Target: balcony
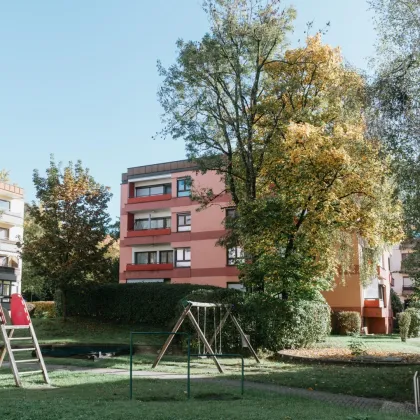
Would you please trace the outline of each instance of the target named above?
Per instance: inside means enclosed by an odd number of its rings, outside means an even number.
[[[5,266],[0,266],[0,279],[2,280],[17,281],[17,275],[19,270],[17,268]]]
[[[144,196],[136,197],[129,197],[127,203],[130,204],[143,203],[161,201],[171,200],[173,195],[169,194],[159,194],[157,195]]]
[[[384,303],[382,299],[376,298],[366,299],[365,297],[364,302],[364,307],[373,308],[382,308],[384,307]]]
[[[127,264],[126,269],[126,271],[145,271],[168,270],[172,270],[174,267],[172,263],[155,263],[153,264]]]
[[[16,226],[23,226],[23,219],[22,215],[18,213],[14,213],[7,210],[5,211],[0,209],[0,218],[1,222],[9,225]]]
[[[0,251],[2,251],[16,253],[18,252],[17,242],[8,239],[0,238]]]
[[[158,228],[154,229],[150,229],[134,230],[130,230],[126,233],[128,238],[133,237],[155,236],[164,235],[170,235],[171,233],[171,228]]]

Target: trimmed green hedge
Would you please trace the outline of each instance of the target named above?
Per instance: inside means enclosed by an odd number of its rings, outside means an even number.
[[[32,311],[31,316],[35,317],[36,318],[55,318],[57,314],[56,313],[56,306],[54,301],[37,301],[35,302],[28,302],[27,305],[29,304],[33,306],[34,307]]]
[[[196,289],[215,289],[215,287],[198,286],[189,284],[139,283],[135,284],[109,284],[80,289],[67,292],[67,316],[95,317],[101,320],[125,323],[144,323],[151,326],[164,327],[170,327],[179,313],[177,305],[180,300]],[[56,301],[58,313],[61,314],[61,301],[58,294]]]
[[[347,335],[356,333],[360,333],[361,325],[361,316],[359,312],[353,311],[341,311],[336,314],[339,333],[342,335]]]

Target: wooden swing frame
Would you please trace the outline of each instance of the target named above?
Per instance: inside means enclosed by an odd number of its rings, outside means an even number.
[[[243,341],[247,346],[257,363],[261,363],[247,336],[245,334],[236,318],[232,313],[232,305],[209,303],[186,301],[184,305],[184,309],[172,330],[171,333],[166,340],[157,356],[152,366],[153,369],[158,365],[168,349],[175,335],[178,331],[185,319],[188,317],[196,331],[199,339],[203,344],[207,352],[205,355],[212,358],[219,372],[224,374],[224,371],[212,349],[213,344],[217,338],[217,334],[220,334],[224,325],[229,317],[238,331]],[[192,308],[215,308],[218,307],[222,307],[226,308],[226,311],[213,334],[212,338],[208,341],[200,327],[192,312]]]

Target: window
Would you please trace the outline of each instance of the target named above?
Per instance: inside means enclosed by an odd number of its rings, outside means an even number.
[[[191,180],[192,179],[188,178],[177,179],[177,196],[180,197],[186,197],[190,196],[191,186]]]
[[[135,255],[135,264],[156,264],[157,262],[157,252],[155,251],[152,251],[148,252],[136,252]]]
[[[191,253],[190,248],[179,248],[181,249],[176,249],[176,263],[176,267],[190,267],[191,265]]]
[[[150,196],[167,194],[171,194],[171,184],[165,184],[161,185],[150,186],[140,187],[136,187],[135,190],[135,196],[138,197],[145,197]]]
[[[403,290],[412,290],[414,288],[413,281],[410,277],[403,276]]]
[[[0,210],[2,210],[9,211],[10,209],[10,202],[5,200],[0,199]]]
[[[227,209],[226,210],[226,218],[230,218],[232,219],[236,217],[237,215],[237,213],[236,208],[229,208]]]
[[[184,231],[190,231],[191,229],[191,214],[187,213],[189,214],[178,214],[177,217],[177,229],[179,232]]]
[[[7,281],[0,281],[0,296],[10,296],[11,294],[11,286],[12,286],[11,282]]]
[[[7,267],[9,266],[8,262],[8,258],[9,257],[5,256],[0,255],[0,266]]]
[[[4,228],[0,228],[0,239],[7,239],[5,240],[9,239],[9,229]]]
[[[227,288],[239,290],[245,292],[246,290],[245,286],[243,284],[239,283],[234,283],[230,282],[232,283],[227,283]]]
[[[380,300],[384,300],[384,286],[382,285],[378,285],[378,297]]]
[[[243,251],[240,247],[236,247],[232,248],[229,248],[227,254],[227,265],[231,265],[229,266],[235,265],[240,262],[243,262],[244,258]]]
[[[162,229],[171,228],[171,219],[170,217],[166,217],[164,218],[142,219],[138,219],[135,221],[134,228],[136,230],[160,229]]]
[[[171,250],[169,251],[160,251],[159,258],[159,262],[162,264],[172,264],[173,262],[173,251]]]

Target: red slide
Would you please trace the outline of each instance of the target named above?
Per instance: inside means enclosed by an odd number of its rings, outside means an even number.
[[[29,325],[31,322],[31,320],[23,298],[20,294],[11,294],[11,319],[12,325]]]

